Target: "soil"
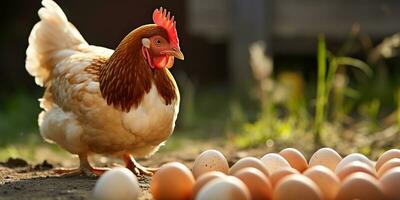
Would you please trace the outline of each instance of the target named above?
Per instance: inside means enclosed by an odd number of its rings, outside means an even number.
[[[23,159],[15,159],[11,158],[4,162],[0,162],[0,200],[7,199],[13,200],[26,199],[44,199],[71,200],[90,199],[92,189],[94,188],[97,178],[91,178],[82,176],[70,177],[63,177],[53,171],[59,167],[72,166],[64,163],[72,163],[76,167],[78,163],[77,159],[73,159],[66,162],[65,158],[54,159],[52,156],[49,161],[45,160],[38,164],[31,164]],[[196,156],[207,147],[200,149],[194,149],[182,151],[168,152],[160,152],[148,159],[137,160],[144,166],[157,167],[168,162],[177,161],[191,167]],[[251,153],[251,151],[242,152],[238,151],[224,149],[220,149],[227,157],[230,165],[240,158],[249,155],[256,156],[261,155],[261,151],[255,151]],[[152,199],[149,189],[151,178],[143,176],[144,177],[138,177],[140,186],[142,190],[139,200],[143,200]],[[104,157],[96,157],[91,159],[96,166],[110,166],[110,163],[123,164],[118,160],[114,160]],[[60,162],[53,161],[58,159]]]
[[[59,167],[68,168],[75,168],[79,165],[78,158],[64,153],[57,153],[46,148],[38,147],[34,156],[36,161],[27,161],[23,159],[15,159],[11,158],[4,162],[0,162],[0,200],[7,199],[17,200],[21,199],[40,200],[52,199],[63,200],[71,200],[90,199],[92,191],[96,182],[97,178],[91,178],[82,176],[70,177],[63,177],[53,171]],[[273,152],[277,149],[282,149],[278,144],[251,149],[241,150],[228,145],[223,141],[215,140],[206,142],[202,141],[184,140],[184,146],[180,148],[158,152],[148,159],[138,159],[137,161],[144,166],[153,167],[159,167],[164,164],[170,162],[180,162],[191,168],[196,157],[203,151],[209,149],[216,149],[222,152],[226,157],[231,167],[238,159],[248,156],[260,157],[266,153]],[[92,165],[99,167],[112,167],[116,164],[123,165],[122,161],[115,158],[96,155],[88,159]],[[139,183],[142,190],[139,200],[150,200],[152,197],[149,191],[151,177],[138,177]],[[304,147],[308,145],[297,144],[292,147],[302,149],[304,154],[308,156],[311,150]]]
[[[47,162],[46,160],[39,164],[33,165],[22,159],[16,159],[10,158],[7,162],[0,163],[0,200],[7,199],[13,200],[20,199],[44,199],[71,200],[90,199],[92,189],[94,188],[97,178],[93,178],[81,176],[69,177],[63,177],[53,171],[58,167],[59,164],[52,164]],[[152,199],[149,189],[151,178],[149,177],[143,176],[138,178],[142,192],[139,199],[142,200]],[[141,162],[150,166],[159,166],[168,161],[165,159],[157,158],[157,162],[148,160]],[[181,158],[174,160],[186,163],[190,161]]]

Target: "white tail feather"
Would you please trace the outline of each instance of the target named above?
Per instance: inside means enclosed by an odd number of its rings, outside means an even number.
[[[31,75],[35,77],[35,80],[38,85],[43,86],[48,82],[51,73],[56,63],[62,59],[57,53],[61,50],[71,49],[72,50],[78,50],[78,47],[82,45],[88,45],[77,29],[70,23],[61,8],[52,0],[43,0],[42,3],[43,7],[39,9],[38,14],[41,20],[33,27],[29,37],[29,45],[26,51],[26,69]]]

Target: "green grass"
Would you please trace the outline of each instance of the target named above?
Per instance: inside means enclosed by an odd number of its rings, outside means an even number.
[[[176,75],[177,81],[181,91],[181,105],[175,132],[161,151],[175,151],[197,142],[207,144],[221,143],[241,148],[265,147],[273,144],[277,147],[298,146],[302,148],[315,148],[321,145],[334,147],[343,152],[359,151],[368,155],[386,149],[399,147],[400,143],[396,141],[379,141],[379,146],[375,145],[377,135],[396,126],[400,129],[400,91],[397,76],[392,81],[387,74],[380,72],[387,67],[398,67],[400,63],[388,62],[387,66],[377,66],[376,62],[368,62],[367,56],[356,58],[346,55],[345,51],[336,54],[330,51],[323,36],[319,36],[315,67],[317,71],[315,81],[305,81],[301,73],[290,71],[282,71],[278,73],[267,73],[260,77],[255,78],[254,84],[245,93],[241,93],[225,84],[207,87],[196,85],[184,75]],[[4,160],[10,156],[34,159],[38,149],[44,147],[60,154],[67,153],[56,145],[49,145],[45,143],[38,133],[37,122],[37,117],[40,111],[36,95],[23,90],[10,95],[1,95],[0,104],[0,160]],[[282,66],[273,66],[271,61],[260,67],[280,68]],[[387,85],[381,86],[379,80],[386,80]],[[272,59],[265,54],[264,63]],[[388,115],[393,116],[390,120],[385,120]]]
[[[16,143],[21,142],[26,143],[31,141],[31,137],[32,133],[36,133],[38,129],[37,126],[37,117],[40,111],[39,107],[39,103],[35,97],[31,94],[26,91],[18,91],[11,95],[6,96],[2,95],[3,99],[0,102],[1,105],[0,110],[0,147],[12,143]]]
[[[254,85],[253,90],[263,94],[257,96],[259,107],[258,114],[255,120],[250,120],[246,111],[246,105],[235,102],[231,110],[231,120],[233,125],[228,130],[233,133],[233,137],[236,145],[241,148],[246,148],[266,145],[266,141],[277,141],[286,145],[294,145],[298,143],[303,143],[316,148],[320,146],[329,146],[336,147],[344,152],[351,152],[355,149],[368,155],[373,153],[381,148],[385,149],[398,146],[397,142],[383,141],[379,142],[381,146],[375,145],[377,133],[387,130],[391,130],[394,124],[388,124],[382,123],[387,114],[393,113],[390,110],[391,105],[396,105],[399,111],[399,91],[395,101],[389,100],[380,94],[394,94],[398,86],[371,84],[376,79],[377,73],[381,68],[371,67],[372,63],[368,63],[360,59],[347,56],[341,51],[340,56],[336,56],[333,52],[329,51],[325,42],[325,38],[322,34],[318,37],[317,56],[317,72],[316,83],[305,82],[305,89],[300,91],[300,95],[291,87],[284,89],[284,100],[274,101],[274,95],[280,94],[282,83],[279,79],[279,74],[275,77],[264,77],[273,86],[272,90],[264,91],[262,82],[256,77],[258,83]],[[315,87],[315,98],[304,95]],[[397,111],[396,123],[399,127],[400,115]],[[294,76],[289,76],[290,80],[299,79]],[[350,138],[362,138],[359,142]],[[301,85],[301,81],[294,81],[297,85]],[[381,93],[371,93],[371,91],[378,91]],[[358,79],[351,79],[356,75]],[[357,70],[346,70],[348,68]]]

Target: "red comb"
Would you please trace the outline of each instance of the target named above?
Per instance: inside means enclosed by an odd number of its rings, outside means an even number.
[[[170,17],[170,12],[167,13],[167,10],[160,7],[160,9],[155,9],[153,13],[153,22],[159,26],[163,27],[166,31],[167,31],[170,42],[178,48],[179,48],[179,41],[176,29],[176,23],[174,20],[174,16]]]

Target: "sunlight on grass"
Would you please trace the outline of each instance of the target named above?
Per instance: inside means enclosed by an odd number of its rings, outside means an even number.
[[[374,77],[376,68],[372,68],[371,64],[356,58],[346,56],[344,51],[338,56],[328,50],[323,36],[318,37],[317,58],[317,71],[316,96],[315,101],[308,99],[304,96],[304,91],[311,87],[307,85],[303,86],[302,75],[295,72],[280,72],[275,79],[272,73],[273,69],[272,58],[265,54],[265,44],[256,43],[250,46],[251,65],[256,83],[249,94],[258,105],[259,110],[255,120],[251,118],[246,110],[246,106],[237,101],[231,104],[227,130],[228,136],[234,138],[234,143],[241,148],[246,148],[267,145],[268,141],[280,142],[288,145],[296,143],[305,143],[309,146],[316,145],[315,148],[322,145],[336,148],[342,152],[352,152],[359,151],[367,155],[373,154],[375,149],[393,147],[399,143],[387,141],[380,141],[379,135],[385,134],[394,139],[398,130],[392,128],[393,123],[382,127],[380,115],[383,108],[379,96],[361,99],[361,94],[369,94],[369,90],[361,91],[354,88],[354,83],[349,83],[349,76],[346,72],[346,68],[354,69],[363,73],[357,75],[360,80],[367,80]],[[392,103],[400,109],[400,92],[396,92],[396,100]],[[400,125],[400,110],[396,116],[396,123]],[[310,108],[315,108],[315,112],[310,112]],[[306,135],[314,135],[312,140]],[[379,44],[377,48],[382,48]]]

